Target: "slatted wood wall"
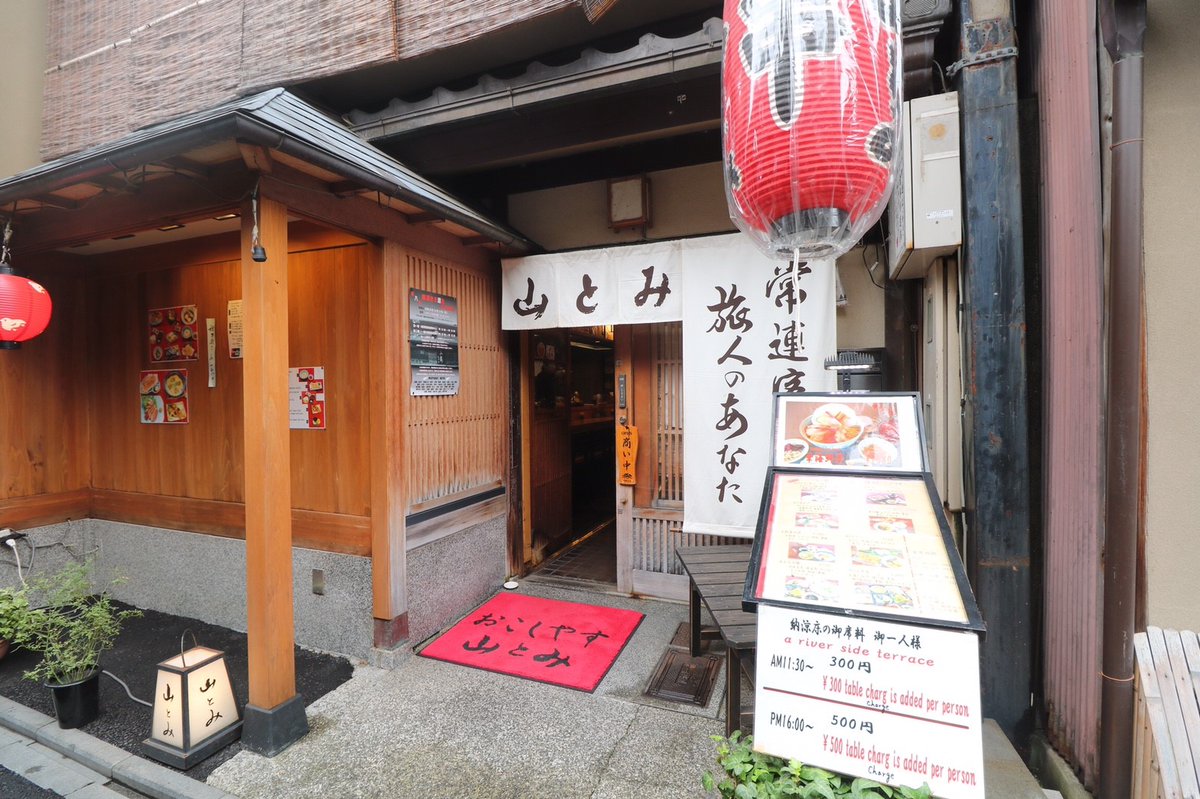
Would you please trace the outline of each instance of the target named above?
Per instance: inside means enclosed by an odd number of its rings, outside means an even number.
[[[507,357],[503,349],[503,335],[500,324],[500,290],[498,273],[480,271],[413,251],[409,255],[409,286],[418,290],[451,296],[458,300],[460,391],[456,396],[407,398],[409,487],[407,495],[410,507],[478,489],[490,488],[504,482],[508,450],[508,392]]]
[[[75,316],[89,324],[61,348],[81,359],[65,396],[76,396],[90,432],[90,442],[71,454],[90,472],[90,514],[96,517],[234,537],[244,536],[242,405],[242,360],[229,359],[226,329],[227,302],[241,297],[237,235],[231,235],[82,259],[88,302]],[[289,358],[293,366],[325,366],[327,381],[328,429],[290,432],[295,539],[298,545],[364,555],[369,553],[370,473],[368,459],[370,422],[363,399],[367,384],[367,272],[378,251],[351,237],[302,223],[293,225],[293,251],[289,257]],[[201,360],[172,364],[188,370],[190,422],[182,426],[140,424],[137,387],[140,370],[173,366],[150,362],[146,338],[148,309],[196,303],[200,319],[217,319],[217,386],[206,387],[207,346],[201,346]]]
[[[87,515],[89,475],[88,442],[86,355],[85,296],[83,281],[69,276],[34,273],[29,275],[45,285],[54,303],[54,315],[46,332],[16,350],[0,351],[0,527],[18,528]]]

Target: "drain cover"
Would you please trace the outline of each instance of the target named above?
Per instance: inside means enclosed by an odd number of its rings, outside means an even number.
[[[644,694],[666,700],[703,706],[707,705],[722,659],[716,655],[707,654],[692,658],[687,652],[669,647],[664,653]]]

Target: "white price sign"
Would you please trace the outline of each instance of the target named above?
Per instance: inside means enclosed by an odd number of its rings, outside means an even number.
[[[973,632],[933,628],[759,604],[756,661],[756,698],[754,749],[887,784],[917,787],[927,782],[935,795],[947,799],[983,799],[984,787],[977,634]]]

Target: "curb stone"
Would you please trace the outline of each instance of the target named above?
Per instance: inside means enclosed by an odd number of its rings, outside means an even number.
[[[76,729],[66,730],[59,728],[54,719],[0,695],[0,727],[32,739],[51,750],[109,779],[156,799],[237,799],[236,796],[119,748]],[[107,796],[103,791],[92,791],[90,795],[98,797]],[[90,794],[80,792],[79,799],[83,799]]]

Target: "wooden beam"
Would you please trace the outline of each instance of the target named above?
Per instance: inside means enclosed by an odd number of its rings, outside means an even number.
[[[373,615],[376,620],[397,627],[406,627],[407,597],[405,506],[406,468],[406,420],[403,412],[409,380],[409,351],[407,346],[408,312],[407,289],[408,253],[402,245],[390,240],[375,250],[376,258],[371,268],[369,295],[370,333],[368,410],[373,421],[370,452]]]
[[[437,214],[425,212],[425,213],[407,214],[408,223],[415,224],[434,223],[447,221],[444,216]]]
[[[90,489],[82,488],[73,491],[13,498],[0,500],[0,527],[11,528],[16,530],[88,517],[90,508]]]
[[[639,329],[629,325],[619,325],[614,328],[614,383],[613,388],[615,421],[619,424],[623,417],[629,425],[637,425],[640,419],[633,413],[634,389],[634,330]],[[633,526],[634,486],[616,486],[616,534],[617,588],[620,593],[631,593],[633,589]],[[619,406],[621,395],[620,389],[622,379],[626,386],[625,396],[626,404],[624,408]],[[648,449],[644,442],[641,448]]]
[[[273,171],[274,164],[269,150],[263,146],[239,141],[238,146],[241,153],[243,162],[246,168],[254,172],[269,173]]]
[[[242,210],[242,290],[244,306],[244,407],[247,631],[249,671],[249,703],[265,712],[295,697],[294,627],[292,569],[291,479],[287,374],[288,364],[288,261],[287,208],[273,199],[258,198],[260,240],[269,258],[262,263],[251,260],[253,219],[249,202]]]
[[[228,210],[231,203],[249,194],[256,176],[246,172],[238,163],[235,169],[223,169],[214,173],[213,179],[202,189],[191,179],[179,177],[164,178],[143,185],[137,193],[119,193],[91,202],[75,210],[48,209],[22,216],[21,230],[14,237],[14,254],[38,252],[139,231],[169,223],[173,219],[217,214]]]
[[[467,247],[456,237],[431,225],[411,225],[402,212],[384,207],[364,197],[350,197],[340,198],[328,193],[326,184],[300,173],[279,166],[274,174],[262,176],[261,193],[286,203],[293,212],[364,236],[395,240],[428,254],[445,258],[461,265],[484,271],[494,269],[497,260],[484,249]]]
[[[720,80],[714,75],[649,88],[642,92],[601,97],[590,103],[569,103],[514,116],[508,115],[415,133],[385,143],[385,149],[420,174],[455,175],[557,157],[637,141],[675,136],[686,132],[719,129],[721,117]]]
[[[243,503],[103,489],[91,489],[91,514],[77,514],[69,518],[81,518],[85,515],[95,518],[244,540],[246,523],[245,508]],[[366,517],[292,508],[293,544],[310,549],[361,556],[370,556],[370,519]]]

